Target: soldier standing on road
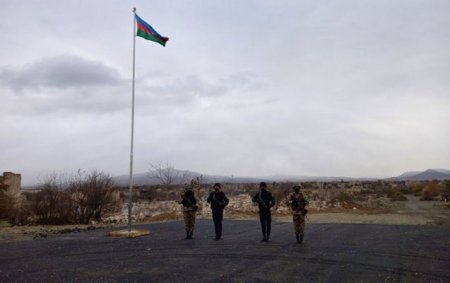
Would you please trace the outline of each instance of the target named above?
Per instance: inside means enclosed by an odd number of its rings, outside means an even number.
[[[275,200],[271,193],[267,190],[267,186],[265,182],[261,182],[259,186],[261,191],[252,198],[252,202],[258,203],[259,209],[259,213],[263,237],[262,242],[267,242],[269,239],[271,231],[271,209],[275,204]]]
[[[193,239],[193,232],[195,223],[196,213],[196,212],[198,208],[197,204],[197,200],[194,193],[192,188],[188,187],[189,188],[185,188],[185,192],[181,195],[181,200],[178,202],[183,205],[183,211],[186,233],[186,238],[184,239]]]
[[[308,211],[307,209],[308,201],[300,190],[302,188],[301,185],[293,185],[293,192],[288,196],[288,202],[291,208],[293,216],[293,221],[295,232],[297,243],[302,243],[303,241],[305,225],[305,218]]]
[[[208,199],[207,197],[207,202],[211,204],[212,215],[214,223],[216,237],[215,238],[216,240],[220,240],[222,235],[222,228],[223,212],[224,208],[228,205],[229,201],[224,192],[220,191],[221,187],[220,183],[217,183],[213,185],[214,191],[210,193]]]

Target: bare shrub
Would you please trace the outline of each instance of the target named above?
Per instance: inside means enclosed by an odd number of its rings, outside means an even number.
[[[450,180],[448,180],[444,182],[444,188],[442,193],[444,193],[448,195],[450,195]]]
[[[247,183],[243,185],[243,193],[244,193],[248,194],[251,199],[259,190],[257,186],[257,184]]]
[[[345,191],[340,191],[337,195],[337,196],[332,199],[330,201],[332,205],[336,205],[334,204],[338,203],[342,205],[342,207],[347,208],[355,205],[355,197],[352,193]]]
[[[156,200],[157,198],[157,194],[156,190],[160,187],[158,186],[145,185],[143,186],[135,186],[135,191],[137,191],[140,193],[139,198],[139,200],[150,201]]]
[[[374,183],[372,185],[372,190],[375,192],[377,197],[384,197],[387,193],[391,186],[387,184],[383,184],[385,183],[378,181],[380,182]]]
[[[400,194],[412,194],[412,192],[411,187],[409,187],[405,184],[401,184],[398,186],[398,190],[402,193]]]
[[[350,193],[345,191],[343,191],[339,193],[336,198],[337,201],[345,203],[353,203],[355,200],[354,196]]]
[[[426,186],[422,193],[422,197],[419,199],[426,201],[433,200],[438,196],[440,191],[437,182],[433,181]]]
[[[0,207],[2,207],[0,214],[2,214],[0,218],[6,219],[11,225],[23,225],[30,224],[31,220],[31,212],[29,207],[26,202],[24,202],[22,198],[17,198],[16,196],[12,196],[4,192],[0,191]]]
[[[225,183],[223,187],[224,193],[225,191],[228,197],[233,197],[237,195],[242,192],[241,186],[240,184],[234,183]]]
[[[284,182],[286,183],[274,184],[272,191],[271,189],[272,194],[275,199],[275,209],[279,207],[281,205],[285,204],[287,198],[289,194],[289,192],[292,187],[292,183],[288,182]]]
[[[74,223],[72,212],[72,203],[70,193],[64,190],[63,189],[63,181],[60,176],[55,173],[45,176],[40,185],[40,189],[37,193],[31,194],[27,194],[27,197],[31,212],[34,216],[36,222],[40,224],[51,224],[58,225]]]
[[[370,195],[375,193],[373,189],[362,189],[360,193],[362,195]]]
[[[422,184],[415,184],[411,186],[410,187],[411,191],[414,196],[421,196],[422,194],[423,189],[424,191],[424,185]]]
[[[87,173],[78,170],[77,174],[69,180],[58,179],[56,174],[46,177],[37,193],[28,195],[31,210],[36,218],[36,222],[42,224],[51,224],[58,225],[79,223],[80,224],[87,224],[93,219],[100,219],[106,211],[114,211],[117,207],[115,196],[116,191],[113,187],[113,183],[111,177],[101,172],[94,171]]]
[[[6,193],[6,185],[0,184],[0,219],[4,219],[8,218],[10,210],[11,210],[11,200],[10,196]]]
[[[72,204],[70,194],[66,191],[58,188],[50,187],[45,187],[34,195],[31,206],[32,211],[36,217],[36,222],[42,224],[52,224],[57,225],[68,224],[73,223]]]
[[[108,175],[102,172],[93,171],[87,174],[82,173],[79,171],[77,176],[69,182],[69,186],[68,191],[70,192],[72,200],[72,209],[76,223],[87,224],[93,219],[101,219],[102,215],[107,211],[115,210],[117,204],[112,194],[115,192],[114,185],[111,176]]]
[[[5,189],[5,187],[0,188],[0,219],[4,219],[8,221],[12,225],[19,225],[26,224],[30,215],[30,213],[26,206],[22,206],[21,201],[14,196],[10,195]]]
[[[448,201],[450,198],[450,181],[445,181],[442,187],[441,192],[441,201]]]
[[[361,194],[357,194],[355,198],[357,200],[355,201],[362,202],[367,202],[369,200],[369,196],[365,195],[360,193]]]
[[[408,200],[407,197],[400,193],[396,193],[388,196],[389,197],[391,201],[406,201]]]
[[[401,187],[399,188],[391,188],[387,190],[387,197],[391,199],[389,200],[396,201],[407,201],[407,198],[403,195],[402,191],[405,189]]]

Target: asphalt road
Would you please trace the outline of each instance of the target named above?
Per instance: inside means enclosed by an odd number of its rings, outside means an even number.
[[[184,240],[184,227],[181,221],[132,226],[136,229],[150,229],[151,235],[132,239],[108,237],[105,229],[66,234],[46,239],[0,243],[0,282],[212,282],[450,282],[450,230],[448,226],[406,226],[351,224],[307,224],[304,244],[295,244],[292,223],[273,222],[271,242],[261,243],[259,221],[224,220],[224,240],[213,241],[213,224],[211,220],[197,220],[194,240]]]

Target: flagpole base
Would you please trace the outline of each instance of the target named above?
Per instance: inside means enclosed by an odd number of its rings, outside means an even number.
[[[109,232],[109,236],[111,237],[126,238],[135,238],[137,237],[150,235],[150,231],[148,230],[130,230],[132,231],[124,230],[116,230],[118,231],[113,231]]]

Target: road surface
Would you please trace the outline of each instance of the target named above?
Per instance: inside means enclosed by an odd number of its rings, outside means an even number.
[[[213,223],[210,219],[197,220],[194,240],[184,240],[183,223],[179,221],[132,226],[136,229],[150,229],[151,235],[131,239],[107,237],[109,229],[100,229],[76,233],[65,234],[49,238],[28,241],[0,242],[0,282],[182,282],[408,282],[450,282],[450,230],[448,226],[412,226],[349,224],[307,224],[304,244],[296,244],[291,223],[273,222],[271,241],[260,243],[260,229],[258,221],[224,220],[224,240],[214,241]]]

